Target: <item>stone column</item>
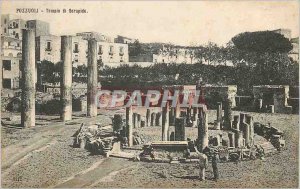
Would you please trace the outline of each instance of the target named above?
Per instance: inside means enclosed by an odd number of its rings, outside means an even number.
[[[223,103],[219,102],[217,104],[217,117],[216,122],[215,129],[220,130],[221,129],[222,117],[222,104]]]
[[[146,127],[149,127],[151,123],[151,113],[149,107],[146,111]]]
[[[235,115],[233,120],[233,124],[231,125],[233,125],[233,129],[240,130],[240,116],[239,115]]]
[[[260,112],[261,110],[262,112],[263,104],[263,99],[259,98],[260,99],[256,99],[255,102],[255,107],[256,111]]]
[[[243,128],[245,121],[245,113],[240,113],[240,118],[239,127],[242,132],[244,128],[244,126]]]
[[[223,128],[227,130],[228,130],[232,128],[232,108],[231,110],[232,105],[232,101],[229,99],[227,99],[225,103],[224,110],[224,124]]]
[[[140,128],[141,126],[141,114],[137,114],[137,121],[136,128]]]
[[[162,118],[161,113],[162,112],[158,112],[157,114],[156,112],[156,117],[155,126],[161,126],[162,120],[161,116]]]
[[[154,111],[151,115],[151,125],[150,123],[151,126],[155,126],[156,120],[156,114]]]
[[[193,126],[192,125],[191,111],[191,108],[189,107],[188,106],[187,110],[186,114],[187,113],[186,117],[187,115],[186,119],[188,128],[189,127]]]
[[[128,107],[126,107],[126,126],[127,130],[126,135],[127,133],[128,145],[129,147],[133,145],[133,122],[132,118],[133,118],[132,110],[132,106]]]
[[[175,117],[176,119],[175,112],[175,108],[173,107],[170,108],[169,119],[170,120],[169,123],[171,125],[175,125]]]
[[[198,108],[197,107],[193,107],[193,112],[192,123],[192,127],[197,127],[198,125]]]
[[[208,146],[208,117],[206,107],[206,105],[203,105],[203,107],[201,107],[197,110],[199,110],[199,116],[198,133],[198,149],[201,153],[202,152],[204,148]]]
[[[121,114],[114,114],[113,123],[113,130],[114,132],[118,132],[123,129],[123,119]],[[127,117],[126,118],[127,120]]]
[[[93,117],[97,116],[97,108],[96,97],[97,93],[98,77],[97,58],[97,41],[94,39],[90,39],[92,40],[88,40],[88,56],[87,75],[88,80],[87,83],[87,116]]]
[[[60,83],[61,87],[61,100],[62,108],[61,117],[62,121],[68,121],[72,119],[72,37],[70,36],[62,36],[61,39],[61,54],[62,60],[61,81]]]
[[[235,133],[231,132],[228,133],[229,142],[229,146],[235,148]]]
[[[244,130],[243,128],[243,137],[245,140],[245,144],[246,146],[250,145],[250,125],[246,123],[244,123],[243,126]]]
[[[238,148],[242,147],[243,145],[243,139],[242,135],[243,135],[242,131],[235,131],[235,147]]]
[[[186,119],[182,117],[178,117],[180,118],[176,118],[175,123],[175,141],[185,141],[185,123]]]
[[[137,126],[137,113],[133,113],[133,127],[136,128]]]
[[[246,114],[245,117],[245,121],[249,126],[249,130],[247,130],[248,132],[248,142],[246,139],[246,145],[252,146],[254,143],[254,125],[253,118],[250,114]]]
[[[176,118],[180,117],[181,109],[180,111],[180,106],[177,104],[175,108],[175,118]]]
[[[22,103],[21,110],[21,126],[26,128],[35,126],[35,71],[35,34],[34,30],[27,30],[23,29],[22,31],[23,36],[22,43],[22,61],[23,59],[22,66],[22,86],[21,84],[22,90],[22,97],[21,95],[22,100],[21,105]],[[2,66],[2,61],[1,64]]]
[[[169,103],[167,102],[165,107],[162,108],[162,141],[168,141],[169,139]]]
[[[141,119],[141,127],[145,127],[146,126],[146,122],[145,119]]]

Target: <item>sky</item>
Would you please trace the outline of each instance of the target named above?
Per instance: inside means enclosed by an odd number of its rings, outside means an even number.
[[[112,37],[119,35],[137,39],[141,42],[159,42],[172,43],[178,45],[195,45],[206,44],[210,41],[222,45],[226,44],[232,37],[239,33],[249,31],[273,30],[280,28],[287,28],[292,30],[292,37],[299,37],[299,1],[204,1],[99,1],[12,1],[4,1],[1,1],[1,14],[14,14],[25,20],[34,19],[42,20],[50,23],[50,32],[54,35],[72,35],[78,32],[94,31],[102,33]],[[40,13],[16,13],[16,8],[38,8]],[[87,13],[78,14],[74,13],[62,13],[63,8],[67,9],[86,9]],[[51,9],[60,9],[61,13],[46,13],[46,8]]]

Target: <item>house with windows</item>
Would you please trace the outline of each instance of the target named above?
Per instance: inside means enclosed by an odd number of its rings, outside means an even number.
[[[3,88],[14,89],[18,89],[21,76],[22,52],[22,29],[31,29],[35,31],[36,39],[36,62],[39,63],[45,60],[55,63],[55,64],[61,61],[61,36],[51,35],[49,23],[38,20],[30,20],[26,21],[17,17],[17,16],[6,14],[8,15],[1,15],[1,48],[2,46],[1,55],[3,67],[2,72]],[[81,33],[77,33],[76,36],[72,36],[72,59],[73,67],[77,67],[81,65],[87,65],[88,41],[90,39],[97,39],[97,52],[98,62],[107,65],[115,63],[128,63],[129,59],[128,44],[120,43],[114,43],[109,36],[104,35],[97,32],[83,32]]]
[[[22,53],[21,49],[22,45],[22,29],[27,28],[26,21],[17,17],[17,16],[7,14],[1,16],[1,30],[2,28],[1,37],[1,44],[2,50],[1,48],[2,71],[2,84],[3,88],[15,89],[19,88],[20,74],[20,66],[22,57]]]
[[[22,62],[22,30],[29,28],[35,30],[36,34],[36,37],[42,35],[46,36],[49,35],[49,23],[38,20],[30,20],[28,21],[21,19],[17,16],[8,14],[3,14],[5,15],[1,15],[1,45],[2,49],[1,52],[2,66],[3,64],[2,71],[2,84],[3,88],[14,89],[19,88],[19,82],[21,77],[20,70]],[[40,53],[42,53],[45,51],[39,51],[35,54],[40,57]]]
[[[98,62],[107,65],[115,63],[127,63],[129,59],[128,48],[127,44],[116,43],[112,43],[104,41],[97,41],[97,54]],[[40,62],[44,60],[50,61],[56,63],[60,61],[61,45],[61,36],[48,35],[46,36],[40,36],[36,38],[36,52],[37,62]],[[72,61],[73,67],[79,67],[77,66],[87,65],[88,57],[87,59],[88,53],[88,41],[84,37],[80,36],[72,36]]]

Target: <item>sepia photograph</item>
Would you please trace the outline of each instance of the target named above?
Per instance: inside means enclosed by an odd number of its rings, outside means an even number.
[[[1,108],[1,188],[299,188],[299,0],[218,0],[178,1],[158,0],[154,1],[60,0],[53,1],[31,0],[1,0],[0,4],[1,20],[0,74]]]

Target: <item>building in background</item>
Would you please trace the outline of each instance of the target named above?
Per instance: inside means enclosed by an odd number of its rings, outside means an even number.
[[[44,60],[50,61],[50,62],[54,63],[58,63],[60,60],[61,41],[61,37],[53,35],[41,35],[37,37],[36,38],[36,59],[37,63],[39,63]]]
[[[80,36],[84,39],[86,40],[93,39],[97,39],[95,40],[103,42],[107,42],[111,43],[112,42],[112,38],[106,35],[96,32],[83,32],[79,33],[76,33],[76,36]]]
[[[289,57],[291,57],[295,62],[299,63],[299,38],[297,37],[298,38],[293,38],[290,40],[293,47],[293,48],[289,53]]]
[[[21,49],[22,45],[22,29],[28,28],[27,27],[26,21],[17,17],[18,16],[12,15],[7,14],[5,15],[1,15],[1,27],[2,31],[1,36],[1,43],[2,51],[1,49],[2,71],[2,84],[3,88],[15,89],[19,88],[20,74],[20,66],[22,57],[22,53]]]
[[[291,38],[291,30],[289,29],[285,29],[281,28],[279,29],[273,30],[273,32],[278,33],[282,35],[286,38],[290,40]]]
[[[163,46],[159,51],[157,54],[153,54],[153,59],[154,63],[180,63],[193,64],[198,62],[199,61],[195,56],[196,47],[183,47],[179,46],[167,47]]]
[[[1,53],[2,67],[2,87],[5,88],[11,89],[15,89],[19,88],[20,74],[20,66],[22,58],[21,45],[21,40],[19,39],[8,36],[1,36],[1,43],[2,49]]]
[[[133,43],[137,40],[135,39],[134,39],[118,35],[114,40],[115,43],[119,43],[128,44]]]
[[[111,43],[103,41],[97,41],[97,52],[98,62],[107,65],[114,63],[127,63],[129,60],[128,49],[128,45],[126,44],[115,43]],[[46,60],[51,62],[56,63],[60,61],[61,46],[61,37],[56,36],[52,35],[46,36],[40,36],[36,38],[36,52],[37,61],[42,62],[40,61]],[[88,58],[88,42],[84,36],[72,36],[72,59],[73,67],[76,67],[84,65],[87,66]]]

